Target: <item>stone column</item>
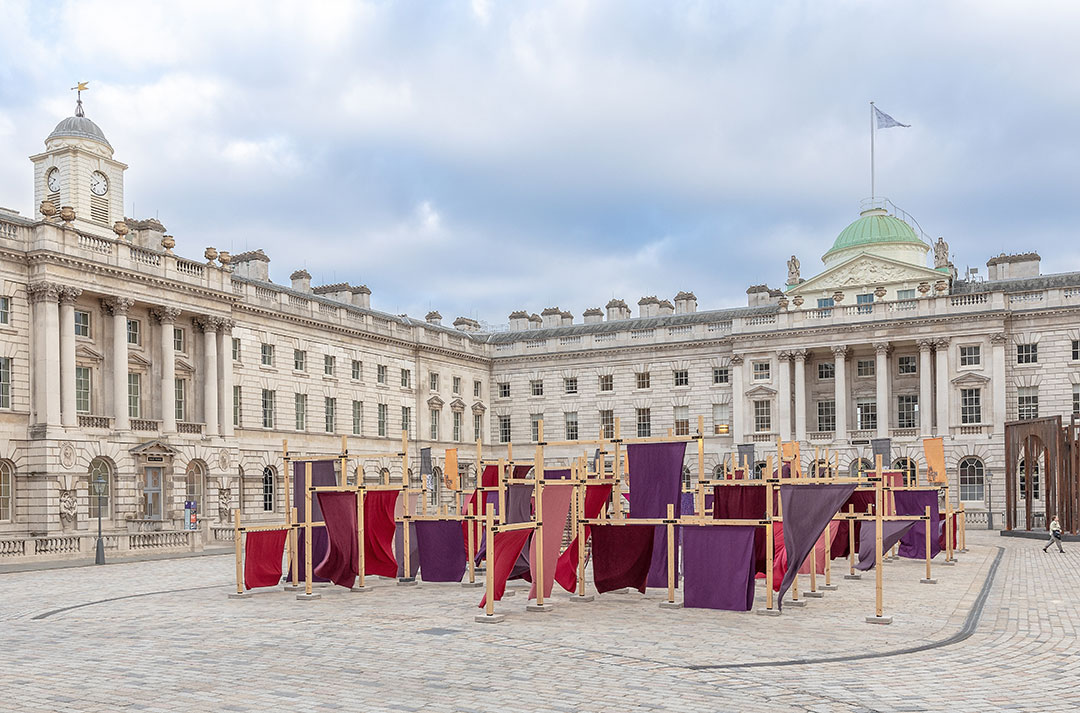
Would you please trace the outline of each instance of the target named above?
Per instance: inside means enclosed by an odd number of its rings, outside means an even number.
[[[846,441],[848,437],[847,431],[848,427],[848,406],[846,378],[846,355],[848,350],[847,346],[833,346],[835,374],[834,379],[834,397],[836,409],[836,431],[834,440],[840,442]]]
[[[920,354],[919,373],[920,388],[919,395],[919,412],[920,434],[924,438],[932,435],[932,369],[931,351],[933,346],[933,340],[927,339],[918,340],[918,345]]]
[[[806,401],[805,368],[807,350],[799,349],[792,352],[794,359],[794,385],[795,407],[795,441],[805,442],[807,437],[806,424]]]
[[[235,324],[234,319],[220,319],[218,335],[218,371],[219,419],[220,432],[222,436],[234,436],[233,413],[233,383],[232,330]]]
[[[159,415],[161,419],[161,430],[163,434],[175,433],[177,429],[175,414],[175,368],[174,329],[176,321],[182,310],[172,307],[159,307],[152,312],[160,324],[159,356],[161,360],[160,368],[161,372],[160,399],[161,409]]]
[[[203,381],[203,419],[205,426],[205,436],[218,436],[218,417],[217,332],[219,325],[219,319],[215,317],[204,317],[196,320],[196,326],[202,330],[203,336],[203,372],[201,376]]]
[[[60,289],[59,298],[60,302],[59,315],[60,370],[61,424],[66,427],[75,427],[78,423],[76,408],[75,381],[75,330],[74,305],[83,290],[71,287],[65,287]]]
[[[58,307],[59,285],[48,282],[39,282],[29,285],[28,294],[34,313],[33,381],[34,404],[37,424],[57,425],[61,424],[60,391],[60,333]]]
[[[991,384],[993,411],[993,432],[1001,436],[1004,432],[1004,424],[1006,420],[1006,347],[1008,339],[1004,334],[997,333],[990,336],[992,348],[992,380]]]
[[[787,441],[791,439],[791,379],[790,375],[791,351],[781,351],[777,353],[778,371],[778,383],[777,412],[778,432],[780,440]]]
[[[950,385],[948,361],[950,342],[948,338],[935,339],[936,375],[936,392],[935,396],[937,421],[936,433],[940,436],[948,436],[950,421]]]
[[[130,426],[128,407],[128,372],[127,317],[129,309],[134,303],[134,299],[116,297],[102,300],[102,304],[112,316],[112,335],[113,349],[112,358],[113,429],[118,430],[128,430]]]
[[[877,418],[877,427],[876,432],[877,438],[889,438],[889,417],[891,407],[889,381],[890,376],[888,356],[891,348],[887,342],[874,343],[876,354],[875,372],[876,384]]]
[[[744,398],[744,358],[740,355],[733,355],[730,360],[732,384],[732,430],[733,444],[737,445],[741,443],[745,435],[744,430],[745,405]]]

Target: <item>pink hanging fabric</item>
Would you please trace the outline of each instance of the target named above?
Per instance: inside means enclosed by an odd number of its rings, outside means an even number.
[[[553,485],[549,484],[544,486],[542,495],[543,501],[543,553],[544,597],[549,599],[553,587],[562,539],[573,493],[573,485]],[[529,599],[535,599],[537,592],[535,565],[537,561],[536,541],[534,537],[530,546],[530,572],[532,585],[530,589]]]

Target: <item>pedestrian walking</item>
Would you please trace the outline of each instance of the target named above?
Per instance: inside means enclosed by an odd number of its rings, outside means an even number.
[[[1059,552],[1063,553],[1064,551],[1061,544],[1062,532],[1058,517],[1055,516],[1052,520],[1050,526],[1050,536],[1049,540],[1044,547],[1042,551],[1046,552],[1051,544],[1056,544]]]

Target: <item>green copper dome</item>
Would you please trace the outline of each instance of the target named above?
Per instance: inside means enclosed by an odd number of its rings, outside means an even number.
[[[847,226],[839,235],[826,255],[847,249],[878,244],[894,243],[905,243],[919,245],[925,247],[926,243],[921,240],[907,223],[889,214],[883,209],[872,209],[861,212],[859,219]]]

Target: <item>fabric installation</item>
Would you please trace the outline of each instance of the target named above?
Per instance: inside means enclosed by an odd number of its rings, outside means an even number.
[[[762,519],[766,518],[767,487],[764,483],[760,485],[724,486],[715,486],[713,514],[714,519]],[[754,564],[755,572],[764,575],[766,566],[766,531],[764,527],[757,527],[754,536]]]
[[[495,532],[492,561],[488,565],[492,570],[492,575],[494,582],[494,601],[500,601],[505,592],[507,580],[514,565],[525,546],[531,534],[530,530],[525,529],[506,532]],[[480,609],[485,607],[487,602],[486,592],[479,605]]]
[[[667,505],[674,504],[674,516],[681,517],[681,481],[686,442],[672,443],[649,443],[627,445],[631,499],[629,517],[634,518],[667,518]],[[667,535],[665,526],[654,526],[654,541],[647,585],[653,587],[667,587]],[[676,561],[676,581],[678,581],[678,570]]]
[[[397,501],[400,491],[370,491],[365,494],[364,503],[365,533],[365,574],[394,578],[397,574],[398,567],[394,552],[395,523],[394,516]]]
[[[419,521],[414,524],[418,549],[420,574],[425,582],[460,582],[465,573],[467,564],[466,545],[458,521]]]
[[[306,462],[295,462],[293,472],[293,503],[297,510],[298,522],[305,522],[305,478]],[[311,462],[312,486],[337,486],[337,481],[334,469],[335,463],[331,461]],[[312,527],[312,557],[313,565],[322,561],[326,554],[328,543],[326,528],[322,526]],[[297,562],[300,576],[306,571],[306,557],[305,528],[297,528]],[[323,519],[317,498],[312,498],[312,521],[317,522]],[[324,582],[329,580],[313,575],[313,581]]]
[[[875,567],[876,557],[876,536],[877,524],[876,520],[867,520],[864,524],[862,541],[859,550],[859,560],[855,567],[862,571],[870,570]],[[912,529],[915,524],[922,524],[915,521],[882,521],[882,552],[886,552],[900,541],[902,537]]]
[[[913,491],[897,491],[893,493],[897,515],[924,515],[927,505],[931,510],[931,522],[936,522],[938,518],[938,494],[936,490]],[[926,557],[926,523],[918,520],[900,541],[898,555],[905,558],[922,559]],[[937,537],[931,537],[931,558],[935,557],[940,551],[940,544]]]
[[[834,523],[836,527],[829,553],[833,559],[848,557],[850,553],[849,548],[848,521],[844,520]],[[841,507],[840,511],[846,514],[849,510],[849,506],[853,506],[855,513],[860,514],[872,513],[875,501],[875,493],[871,491],[862,491],[856,490]],[[855,521],[854,525],[856,554],[858,552],[860,541],[860,528],[861,522]]]
[[[567,591],[573,593],[577,586],[577,573],[579,561],[579,543],[576,535],[567,548],[558,559],[555,571],[556,581]],[[606,506],[611,496],[612,484],[604,485],[586,485],[584,512],[586,520],[598,518]],[[587,543],[590,537],[591,526],[585,526],[585,538]]]
[[[478,504],[480,491],[474,489],[466,502],[466,512],[471,515],[483,516],[488,501],[498,510],[497,493],[486,493],[485,506]],[[484,467],[480,477],[481,487],[496,487],[498,483],[498,466],[490,465]],[[486,533],[480,522],[473,525],[474,531],[474,545],[477,555],[477,562],[481,559],[478,552]],[[461,525],[463,537],[467,542],[468,532],[468,523],[462,521]]]
[[[755,526],[683,526],[684,606],[690,608],[706,608],[748,612],[753,606],[755,583],[754,560]]]
[[[784,542],[788,560],[779,592],[778,605],[781,609],[783,596],[797,575],[799,567],[809,554],[835,514],[855,490],[855,483],[845,484],[781,485],[780,489],[783,508]]]
[[[337,585],[352,588],[359,571],[359,550],[356,493],[350,492],[318,492],[317,497],[326,526],[329,543],[324,557],[314,569],[314,574]]]
[[[554,581],[559,552],[573,493],[573,485],[549,485],[543,488],[542,499],[543,565],[543,591],[545,599],[550,597]],[[530,547],[529,561],[531,565],[530,572],[532,585],[529,595],[529,599],[535,599],[537,592],[537,581],[535,567],[537,560],[536,541],[533,537]]]
[[[647,525],[599,525],[592,527],[593,565],[594,583],[598,592],[602,593],[630,587],[645,593],[654,546],[654,527]]]
[[[409,572],[406,576],[404,569],[404,528],[402,522],[395,522],[394,549],[397,566],[397,578],[415,578],[419,568],[419,563],[415,523],[410,521],[409,526]],[[395,521],[404,514],[404,499],[398,498],[395,510]],[[415,514],[418,496],[410,493],[408,500],[410,514]]]
[[[288,534],[287,530],[254,531],[246,534],[244,570],[244,584],[246,589],[261,587],[275,586],[281,581],[282,571],[282,560],[285,542]]]

